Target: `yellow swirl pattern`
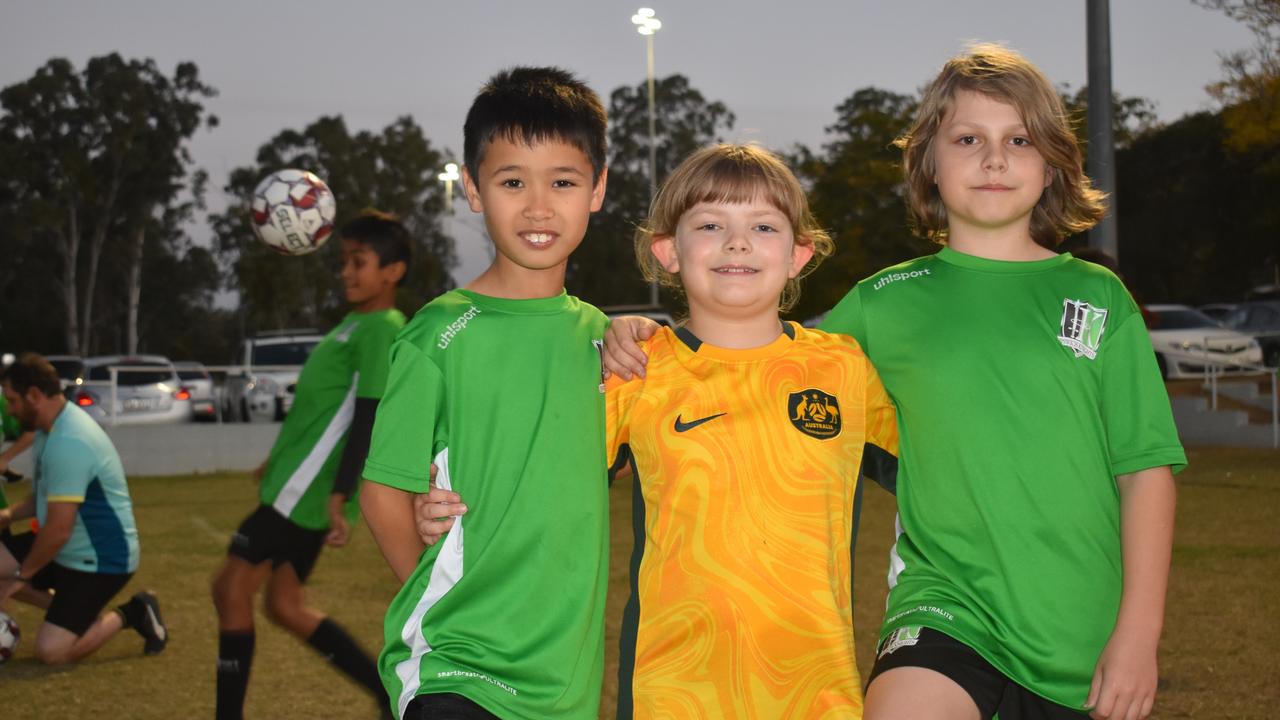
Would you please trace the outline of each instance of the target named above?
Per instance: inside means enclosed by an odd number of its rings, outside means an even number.
[[[897,455],[897,429],[892,406],[864,354],[853,339],[795,327],[795,340],[784,335],[767,347],[739,352],[703,345],[695,352],[667,329],[648,342],[647,378],[628,382],[612,381],[606,386],[610,460],[627,444],[633,453],[644,504],[644,548],[638,576],[639,621],[636,630],[632,695],[635,718],[861,718],[861,691],[854,650],[850,553],[855,489],[865,441]],[[805,431],[795,418],[806,413],[838,426],[838,434],[823,439]]]

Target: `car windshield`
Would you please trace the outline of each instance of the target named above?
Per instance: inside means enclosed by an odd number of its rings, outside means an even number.
[[[1219,327],[1218,323],[1199,311],[1190,309],[1167,310],[1153,311],[1153,317],[1150,323],[1150,328],[1158,330],[1170,330],[1204,328],[1214,328]]]
[[[307,340],[285,343],[275,343],[267,345],[258,345],[253,348],[252,363],[256,365],[272,366],[277,365],[302,365],[318,342],[314,340]]]
[[[178,377],[183,380],[197,380],[208,379],[209,375],[206,371],[198,369],[178,369]]]
[[[72,359],[64,359],[60,360],[51,360],[50,363],[54,368],[60,378],[67,380],[73,380],[78,377],[81,371],[82,365],[81,361]]]
[[[87,379],[91,381],[111,381],[111,367],[118,368],[117,384],[125,386],[135,386],[169,382],[173,380],[174,371],[169,366],[152,363],[120,362],[113,365],[103,365],[90,368]]]

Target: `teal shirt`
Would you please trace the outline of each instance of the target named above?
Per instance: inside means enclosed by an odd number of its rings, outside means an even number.
[[[139,561],[139,543],[129,492],[120,457],[106,433],[91,417],[75,404],[67,402],[49,432],[37,431],[34,439],[36,515],[41,525],[45,525],[49,502],[71,502],[79,505],[72,534],[55,559],[62,566],[84,572],[121,574],[135,572]]]

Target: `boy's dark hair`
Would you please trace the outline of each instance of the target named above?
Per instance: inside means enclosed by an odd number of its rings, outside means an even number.
[[[380,268],[396,262],[403,262],[407,268],[411,265],[413,244],[411,234],[400,219],[394,215],[366,207],[359,215],[342,226],[339,231],[339,237],[343,240],[350,240],[367,246],[378,255]]]
[[[593,182],[598,180],[607,162],[607,116],[599,96],[569,72],[556,67],[516,67],[496,73],[482,88],[472,103],[464,125],[464,162],[471,177],[475,180],[487,146],[497,137],[530,145],[539,142],[560,141],[576,147],[587,156],[593,166]]]
[[[62,385],[56,370],[44,357],[36,353],[28,352],[20,355],[12,364],[0,371],[0,382],[7,383],[18,395],[24,395],[31,387],[35,387],[48,397],[62,394]]]

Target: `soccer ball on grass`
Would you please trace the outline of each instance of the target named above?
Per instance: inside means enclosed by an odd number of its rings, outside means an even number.
[[[312,252],[322,246],[333,232],[336,213],[336,199],[325,182],[311,172],[293,169],[275,171],[262,180],[254,191],[251,203],[253,229],[260,239],[274,251],[287,255],[300,255]]]
[[[12,657],[19,643],[21,634],[17,622],[7,613],[0,611],[0,665]]]

